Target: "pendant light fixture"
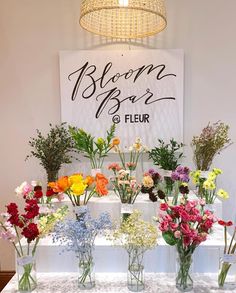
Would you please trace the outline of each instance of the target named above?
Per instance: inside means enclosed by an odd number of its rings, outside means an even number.
[[[158,33],[164,29],[167,24],[164,0],[82,0],[81,6],[80,25],[86,30],[93,33],[107,37],[129,39],[147,37]]]

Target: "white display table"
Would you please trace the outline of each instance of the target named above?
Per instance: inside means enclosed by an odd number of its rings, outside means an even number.
[[[75,273],[60,273],[42,274],[38,274],[38,288],[32,292],[39,293],[66,293],[64,292],[73,293],[81,292],[88,293],[131,293],[127,288],[126,279],[127,279],[126,274],[96,274],[96,287],[90,290],[79,290],[77,284],[77,279],[78,275]],[[180,292],[175,287],[175,274],[147,274],[145,276],[145,281],[146,287],[143,293],[175,293]],[[193,274],[194,288],[191,292],[202,293],[217,293],[236,292],[236,290],[226,291],[218,289],[217,282],[217,275],[213,274]],[[17,283],[15,275],[7,286],[3,289],[2,293],[9,293],[16,292]]]

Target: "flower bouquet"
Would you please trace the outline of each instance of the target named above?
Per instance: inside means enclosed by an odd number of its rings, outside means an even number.
[[[18,291],[22,292],[31,292],[36,288],[37,284],[35,266],[35,253],[39,239],[51,232],[57,222],[63,219],[67,212],[67,207],[62,207],[53,213],[46,215],[40,214],[38,203],[37,193],[30,190],[24,192],[24,198],[25,202],[24,213],[20,213],[19,209],[16,203],[11,203],[6,206],[8,212],[1,214],[2,219],[0,221],[0,237],[10,242],[14,247],[16,252],[17,258]],[[22,243],[26,241],[27,242],[26,246]]]
[[[112,234],[111,238],[115,245],[119,245],[123,246],[126,250],[128,254],[129,258],[128,267],[128,289],[135,292],[142,291],[144,288],[144,274],[143,257],[146,250],[154,248],[157,244],[157,230],[155,226],[148,222],[143,221],[140,217],[141,213],[135,210],[131,216],[125,221],[121,225],[119,229],[115,230]]]
[[[48,184],[50,188],[52,188],[53,192],[60,194],[66,194],[72,203],[73,207],[78,207],[82,205],[87,205],[88,201],[91,199],[94,194],[99,194],[97,195],[103,196],[108,194],[107,186],[108,184],[108,180],[103,174],[99,173],[94,177],[90,176],[85,177],[79,173],[78,174],[74,174],[70,176],[64,176],[60,178],[55,182],[51,182]],[[77,215],[77,211],[75,208],[75,212]]]
[[[160,206],[161,211],[158,218],[159,228],[162,232],[162,235],[167,244],[176,247],[178,255],[178,259],[177,259],[179,266],[176,279],[176,287],[181,291],[186,292],[192,290],[193,286],[193,281],[190,275],[190,271],[192,260],[192,256],[195,250],[201,243],[207,239],[207,235],[211,232],[211,229],[215,221],[215,217],[210,211],[202,209],[201,205],[204,205],[204,202],[197,200],[188,200],[187,197],[183,197],[181,205],[173,206],[163,202]]]
[[[114,175],[110,180],[113,186],[114,191],[116,195],[120,198],[121,204],[121,208],[122,220],[126,220],[132,212],[133,210],[133,205],[137,197],[141,190],[141,185],[139,184],[134,176],[132,176],[128,170],[121,169],[121,167],[117,164],[112,164],[107,167],[113,171]]]
[[[79,261],[79,273],[78,284],[79,288],[84,289],[90,289],[95,286],[94,267],[93,256],[94,242],[97,235],[105,230],[111,228],[111,222],[109,214],[103,212],[97,219],[93,219],[90,214],[88,208],[85,206],[81,208],[81,216],[79,221],[68,219],[63,222],[58,222],[54,230],[53,241],[58,242],[65,247],[66,251],[74,251]]]
[[[234,228],[234,231],[228,246],[227,231],[227,227],[229,227],[233,225],[232,221],[224,222],[226,221],[220,220],[217,222],[222,226],[224,227],[224,243],[225,241],[224,250],[224,254],[223,256],[220,260],[220,270],[218,276],[218,282],[219,288],[226,289],[235,289],[236,287],[236,282],[230,282],[228,277],[228,273],[232,265],[236,263],[236,252],[235,254],[236,248],[235,238],[236,232],[236,228]]]
[[[222,189],[217,190],[216,192],[216,182],[218,175],[222,174],[222,170],[215,168],[213,168],[213,170],[209,172],[207,176],[201,176],[202,172],[199,170],[192,172],[191,171],[192,180],[193,178],[193,183],[197,186],[198,190],[198,195],[207,202],[205,203],[210,205],[214,203],[217,196],[223,199],[228,199],[229,197],[228,193]]]
[[[157,200],[157,196],[158,190],[160,190],[162,185],[161,184],[161,178],[160,174],[153,169],[149,169],[148,172],[144,173],[141,190],[142,193],[146,193],[149,195],[149,199],[153,202],[156,202]]]
[[[115,125],[114,123],[106,133],[106,138],[99,137],[97,140],[90,134],[83,130],[84,129],[80,129],[73,127],[69,127],[69,130],[74,141],[75,145],[75,147],[78,151],[83,153],[84,157],[88,158],[90,161],[91,167],[93,171],[91,175],[95,176],[96,174],[94,173],[101,173],[101,169],[103,165],[104,161],[104,159],[112,148],[113,146],[111,142],[114,137],[115,133]]]
[[[119,138],[115,138],[112,142],[112,146],[114,150],[118,155],[120,159],[122,168],[124,170],[128,170],[130,173],[131,175],[135,171],[140,158],[141,154],[145,153],[149,150],[148,149],[145,145],[144,146],[140,138],[137,138],[133,144],[125,151],[123,151],[120,147],[120,142]],[[126,160],[126,156],[125,153],[128,153],[129,155],[128,160]]]
[[[163,140],[159,139],[158,141],[159,145],[151,150],[149,153],[149,159],[152,159],[153,163],[158,166],[163,170],[164,174],[163,174],[165,186],[165,190],[164,191],[167,196],[171,195],[173,190],[174,184],[174,183],[171,177],[171,173],[176,169],[179,164],[179,160],[183,157],[183,153],[179,151],[184,145],[181,143],[176,142],[174,139],[171,139],[169,143],[166,144]]]
[[[194,155],[194,160],[197,170],[208,171],[210,168],[212,163],[215,156],[220,153],[230,145],[231,145],[231,141],[228,136],[229,126],[221,122],[217,122],[211,125],[210,123],[204,128],[199,136],[195,136],[193,137],[191,145],[193,149]]]

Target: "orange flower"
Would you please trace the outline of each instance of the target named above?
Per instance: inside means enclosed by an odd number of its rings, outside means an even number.
[[[88,187],[90,185],[95,181],[94,177],[90,176],[87,176],[84,181],[86,185],[87,183]]]
[[[100,195],[106,195],[108,194],[107,185],[109,182],[108,180],[103,174],[99,173],[97,174],[96,175],[96,192]]]
[[[64,176],[60,178],[59,177],[58,181],[54,182],[51,182],[47,185],[52,188],[54,192],[59,193],[61,193],[67,191],[70,187],[69,181],[68,180],[68,176]]]
[[[118,146],[120,143],[120,139],[117,137],[113,139],[112,142],[111,146],[114,147],[114,146]]]

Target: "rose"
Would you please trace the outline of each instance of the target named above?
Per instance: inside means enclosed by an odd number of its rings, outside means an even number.
[[[159,226],[159,229],[163,232],[168,231],[169,224],[168,221],[162,221]]]
[[[96,175],[95,181],[96,185],[96,192],[101,195],[106,195],[108,194],[107,185],[109,182],[107,178],[102,174],[99,173],[97,174]]]
[[[180,226],[181,230],[183,234],[187,235],[191,234],[192,231],[191,230],[188,223],[181,223]]]

